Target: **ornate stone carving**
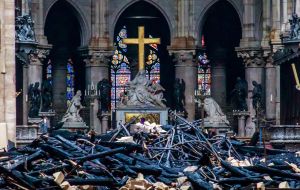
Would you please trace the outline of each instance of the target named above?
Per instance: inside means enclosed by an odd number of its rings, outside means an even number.
[[[171,53],[174,57],[173,61],[179,65],[186,65],[188,63],[194,63],[195,61],[195,57],[194,59],[195,53],[195,51],[193,50],[180,50],[176,51],[170,51],[170,55]]]
[[[300,38],[300,19],[296,13],[293,13],[290,19],[289,18],[290,28],[289,38],[292,40],[299,40]]]
[[[20,42],[35,42],[36,40],[34,30],[34,24],[33,20],[32,20],[30,15],[22,15],[24,16],[20,16],[16,17],[15,22],[15,32],[16,40]]]
[[[84,53],[83,52],[82,56],[85,57],[84,62],[89,65],[103,65],[108,66],[108,64],[111,58],[111,52],[101,51],[91,51],[86,54]]]
[[[293,49],[285,48],[281,48],[283,49],[278,49],[273,55],[273,59],[274,63],[279,64],[283,63],[291,59],[296,57],[297,56],[299,55],[297,53],[296,55]]]
[[[265,62],[263,58],[263,51],[261,50],[255,50],[248,49],[244,50],[237,50],[237,55],[238,57],[243,59],[244,65],[247,67],[259,67],[264,66]]]
[[[80,90],[79,89],[76,93],[76,95],[72,98],[71,103],[67,110],[65,116],[64,114],[62,121],[61,119],[62,124],[64,122],[83,122],[83,120],[81,116],[79,114],[80,111],[83,107],[81,103],[81,95],[82,95]]]
[[[209,97],[204,99],[204,109],[207,115],[207,116],[204,120],[212,124],[224,123],[228,125],[229,125],[229,121],[227,120],[226,116],[223,112],[218,104],[214,99]]]
[[[36,50],[32,50],[28,55],[28,58],[31,64],[34,63],[39,63],[43,61],[49,54],[50,50],[46,49],[34,49]]]
[[[140,70],[142,71],[139,71],[134,80],[130,81],[129,84],[129,88],[128,92],[127,99],[126,101],[120,101],[123,103],[121,107],[129,106],[140,107],[156,107],[165,108],[165,104],[162,101],[164,100],[163,96],[163,92],[165,89],[160,85],[156,83],[152,83],[152,81],[148,80],[146,76],[146,72],[144,70]]]

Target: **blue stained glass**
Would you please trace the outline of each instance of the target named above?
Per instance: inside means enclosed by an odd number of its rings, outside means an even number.
[[[66,82],[67,87],[66,92],[67,90],[66,94],[67,104],[69,105],[74,95],[74,68],[73,63],[71,59],[69,59],[67,65],[67,71]]]
[[[198,56],[198,89],[203,91],[205,95],[211,95],[211,72],[210,68],[211,68],[210,62],[207,58],[206,54],[204,54]]]

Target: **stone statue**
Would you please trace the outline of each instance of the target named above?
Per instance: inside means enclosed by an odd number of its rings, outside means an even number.
[[[110,109],[111,97],[110,95],[111,91],[111,87],[112,87],[109,80],[107,79],[103,79],[97,83],[97,89],[100,93],[100,97],[99,95],[98,101],[100,105],[99,104],[99,109],[104,112],[108,112]]]
[[[207,115],[208,116],[204,119],[210,123],[224,123],[228,125],[229,125],[229,121],[227,120],[226,116],[223,112],[218,104],[214,99],[209,97],[204,99],[204,109]]]
[[[20,16],[16,17],[15,22],[15,28],[16,34],[15,32],[16,39],[17,41],[30,42],[36,41],[35,38],[34,28],[34,24],[33,20],[32,20],[30,15],[22,15],[24,16]]]
[[[300,39],[300,19],[296,13],[293,13],[290,19],[289,18],[290,28],[290,39]]]
[[[237,77],[235,86],[232,92],[231,91],[232,99],[232,100],[234,104],[235,109],[241,111],[247,111],[248,109],[246,101],[247,96],[248,92],[248,86],[247,81],[242,79],[239,77]]]
[[[72,98],[71,103],[67,110],[65,115],[64,115],[62,120],[60,121],[63,122],[83,122],[83,120],[79,113],[82,108],[84,108],[81,103],[81,96],[82,94],[80,90],[79,89],[76,93],[76,95]]]
[[[39,113],[41,102],[41,98],[39,86],[40,85],[39,82],[37,82],[33,84],[30,84],[28,91],[28,95],[30,104],[29,112],[28,116],[31,118],[35,118],[39,117]]]
[[[42,98],[42,106],[41,111],[43,112],[47,112],[52,110],[52,86],[51,79],[47,79],[43,81],[42,86],[42,90],[41,94]]]
[[[183,79],[181,79],[181,82],[179,78],[177,78],[175,79],[174,88],[174,92],[173,96],[174,94],[175,104],[175,110],[178,111],[184,111],[185,99],[185,94],[184,96],[185,88],[185,83]]]
[[[262,85],[257,83],[256,81],[252,81],[252,83],[254,87],[252,93],[252,103],[253,107],[255,110],[261,108],[262,108],[262,103],[263,105],[262,98],[263,93],[262,86]]]
[[[155,107],[165,107],[164,103],[161,101],[164,101],[163,97],[163,93],[164,89],[162,86],[157,83],[153,83],[153,81],[148,80],[146,76],[146,72],[144,70],[140,71],[139,71],[134,79],[127,84],[129,84],[128,97],[127,103],[120,106],[133,106],[148,107],[146,106]]]

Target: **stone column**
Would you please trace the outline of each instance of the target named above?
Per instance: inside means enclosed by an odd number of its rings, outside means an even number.
[[[274,120],[276,117],[276,95],[277,97],[276,88],[276,69],[274,65],[273,64],[273,60],[271,56],[268,56],[267,61],[266,59],[265,74],[265,96],[266,108],[265,106],[266,119],[270,120]]]
[[[0,141],[0,147],[10,148],[15,145],[16,139],[16,105],[15,72],[15,14],[15,4],[14,0],[7,0],[3,1],[0,1],[0,19],[1,23],[0,28],[1,33],[0,38],[1,42],[0,47],[0,60],[1,58],[0,67],[0,132],[1,136]]]
[[[216,51],[212,53],[212,65],[211,72],[212,76],[211,80],[211,94],[212,96],[221,107],[222,108],[224,108],[226,105],[226,62],[225,64],[226,51],[223,49],[216,49]]]
[[[28,122],[28,64],[24,64],[23,67],[23,94],[22,92],[23,100],[23,125],[26,125]]]
[[[194,96],[195,89],[197,85],[197,66],[195,62],[194,57],[195,51],[193,50],[181,50],[173,51],[173,50],[169,52],[175,56],[175,77],[181,79],[183,79],[186,85],[185,88],[185,110],[187,111],[188,115],[188,120],[192,121],[193,120],[195,119],[195,94]]]
[[[43,62],[46,57],[49,53],[49,50],[47,49],[38,49],[38,48],[28,54],[29,61],[28,68],[28,79],[27,77],[28,81],[27,85],[25,88],[27,87],[27,91],[28,89],[28,88],[31,84],[35,84],[37,81],[39,84],[39,90],[41,90],[43,73]],[[28,110],[27,111],[28,113]]]
[[[264,87],[264,69],[265,63],[263,59],[262,50],[259,48],[236,48],[237,53],[238,57],[242,58],[245,66],[245,78],[248,83],[248,96],[247,100],[248,110],[250,113],[250,117],[247,119],[246,124],[246,136],[252,136],[255,130],[254,130],[255,125],[252,120],[255,117],[256,113],[252,105],[252,92],[253,88],[252,81],[255,81],[260,84]]]
[[[97,83],[103,79],[109,79],[109,55],[111,55],[111,51],[95,51],[87,50],[86,52],[82,51],[82,56],[87,57],[85,60],[86,65],[85,68],[85,74],[86,72],[85,79],[85,84],[86,88],[93,83],[96,89],[97,87]],[[98,109],[98,105],[95,105],[95,104],[94,100],[93,102],[89,102],[95,106],[90,106],[90,127],[95,129],[95,132],[100,133],[104,130],[101,129],[101,124],[97,116],[97,114],[98,110],[95,110],[96,106]]]
[[[53,85],[53,108],[56,113],[56,115],[54,118],[54,123],[58,122],[67,110],[66,91],[66,82],[67,66],[67,62],[69,58],[68,52],[64,49],[59,49],[61,50],[57,50],[52,54],[56,54],[52,57],[55,59],[51,60],[53,64],[52,76],[53,80],[52,79]]]

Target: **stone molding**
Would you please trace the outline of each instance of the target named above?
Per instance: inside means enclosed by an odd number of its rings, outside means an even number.
[[[264,52],[262,48],[236,48],[237,56],[238,58],[242,58],[245,67],[264,67],[266,63],[265,59],[266,55],[264,55]]]
[[[174,62],[176,66],[196,66],[195,59],[195,50],[169,50],[169,54],[173,56],[173,62]]]
[[[32,64],[42,64],[43,60],[49,55],[50,51],[51,50],[47,49],[38,48],[32,51],[28,54],[29,63]]]
[[[85,49],[80,50],[81,57],[82,57],[87,67],[88,66],[97,66],[108,67],[112,56],[113,52],[108,50],[95,50],[87,48]]]

